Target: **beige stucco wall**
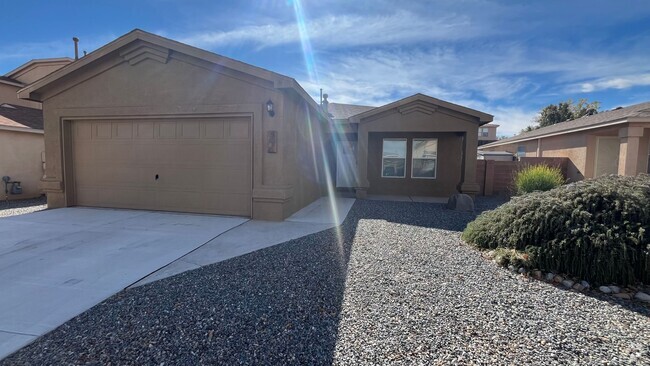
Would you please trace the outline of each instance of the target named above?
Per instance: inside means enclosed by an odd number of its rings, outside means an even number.
[[[103,116],[119,116],[133,118],[159,116],[166,118],[199,114],[207,116],[214,115],[249,115],[253,120],[253,218],[282,220],[315,195],[311,193],[297,197],[295,193],[303,190],[296,175],[301,172],[286,168],[295,152],[298,140],[287,135],[295,131],[295,113],[285,107],[289,91],[274,88],[272,82],[243,73],[224,68],[200,59],[178,53],[171,53],[166,64],[150,58],[131,66],[116,52],[96,61],[92,67],[79,70],[60,81],[50,84],[43,92],[43,104],[46,136],[47,176],[44,186],[48,189],[48,203],[52,208],[74,205],[71,169],[64,170],[63,166],[70,166],[68,147],[64,142],[68,120],[97,118]],[[278,131],[278,152],[273,154],[267,151],[267,135],[268,131]],[[269,99],[274,103],[275,115],[271,118],[264,107]]]
[[[620,149],[617,153],[619,161],[619,174],[627,174],[631,172],[645,172],[648,168],[648,151],[650,147],[650,129],[647,122],[623,124],[590,130],[545,137],[528,141],[515,142],[481,149],[487,151],[507,151],[516,153],[518,146],[526,146],[526,157],[566,157],[570,159],[570,163],[567,169],[567,176],[570,181],[575,181],[596,176],[596,162],[599,137],[611,137],[619,139]]]
[[[5,103],[39,109],[41,108],[41,103],[20,99],[17,96],[17,92],[21,87],[5,84],[0,82],[0,104]]]
[[[431,195],[444,195],[451,194],[449,187],[454,186],[459,191],[470,194],[478,193],[479,187],[476,181],[476,152],[478,137],[478,119],[464,114],[443,108],[439,108],[433,112],[424,112],[416,111],[409,113],[401,113],[397,107],[372,116],[367,119],[362,119],[359,124],[359,144],[357,160],[359,170],[358,174],[359,180],[357,190],[359,196],[363,198],[364,192],[382,194],[382,190],[369,189],[371,184],[368,171],[370,165],[377,158],[369,156],[369,134],[383,132],[402,133],[451,132],[455,133],[460,137],[465,136],[465,146],[459,145],[453,156],[444,156],[447,150],[443,150],[438,154],[439,166],[443,164],[454,165],[449,168],[449,172],[458,170],[459,174],[450,174],[437,178],[430,183],[435,186],[440,186],[439,189],[432,189]],[[402,195],[409,195],[408,189],[404,188]],[[387,194],[396,194],[391,189]],[[464,155],[465,159],[457,158]]]
[[[37,197],[41,195],[40,181],[43,175],[42,153],[44,149],[44,143],[43,134],[39,133],[20,132],[0,130],[0,177],[4,176],[8,176],[14,181],[21,181],[23,191],[23,195],[8,195],[9,199],[16,199]],[[0,199],[5,199],[4,188],[4,183],[0,181]]]

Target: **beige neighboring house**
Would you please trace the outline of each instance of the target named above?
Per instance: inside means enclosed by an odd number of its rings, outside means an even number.
[[[43,119],[40,102],[19,99],[17,95],[18,90],[69,63],[73,60],[66,58],[44,59],[33,60],[0,77],[0,177],[9,177],[11,181],[6,186],[4,181],[0,181],[0,199],[20,199],[37,197],[41,195],[40,181],[44,173],[43,165],[44,161]],[[17,186],[21,186],[21,193],[17,194]]]
[[[498,124],[489,123],[481,126],[478,131],[478,146],[484,145],[498,140],[497,133]]]
[[[506,151],[521,157],[568,157],[571,163],[568,169],[568,178],[573,181],[600,176],[606,174],[634,175],[649,172],[650,136],[650,102],[611,110],[527,132],[511,138],[501,140],[479,147],[479,151]]]
[[[270,220],[282,220],[327,193],[337,175],[336,164],[340,144],[346,143],[342,158],[352,170],[341,174],[355,177],[348,183],[361,198],[367,193],[415,195],[448,195],[459,190],[472,194],[480,190],[475,178],[478,127],[493,120],[490,115],[419,94],[376,108],[350,106],[345,118],[334,120],[292,78],[139,30],[135,30],[19,91],[20,98],[43,103],[47,166],[43,186],[48,194],[48,207],[89,206],[160,210],[235,215]]]

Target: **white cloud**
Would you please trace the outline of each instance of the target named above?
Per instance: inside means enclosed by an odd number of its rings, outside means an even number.
[[[467,16],[451,14],[441,17],[426,17],[403,10],[387,15],[329,15],[307,21],[306,26],[313,46],[321,49],[335,47],[399,44],[406,42],[465,39],[488,35],[488,31],[481,23],[475,24]],[[211,31],[199,32],[180,38],[181,42],[189,43],[198,47],[212,47],[235,44],[250,43],[259,49],[263,48],[301,42],[296,22],[287,23],[246,26],[226,31]]]
[[[585,82],[573,85],[571,89],[587,93],[597,91],[609,89],[625,89],[637,86],[645,86],[650,85],[650,73],[647,74],[631,75],[607,78],[603,78],[595,80],[589,82]]]

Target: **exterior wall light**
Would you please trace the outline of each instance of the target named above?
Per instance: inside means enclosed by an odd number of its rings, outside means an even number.
[[[273,102],[270,99],[266,104],[266,108],[269,115],[269,116],[273,117],[275,115],[274,106]]]

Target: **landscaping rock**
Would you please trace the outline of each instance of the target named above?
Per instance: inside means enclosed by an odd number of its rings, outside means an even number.
[[[561,280],[562,285],[563,285],[568,288],[572,288],[573,284],[574,286],[574,281],[567,279],[562,281]]]
[[[555,274],[550,272],[548,273],[547,273],[545,277],[546,281],[552,281],[555,276]]]
[[[572,288],[577,291],[582,291],[586,288],[582,285],[583,284],[577,283],[573,285]]]
[[[556,275],[553,279],[554,282],[557,283],[562,283],[560,282],[564,281],[564,277],[560,276],[561,275]]]
[[[602,292],[606,294],[608,294],[612,293],[612,290],[607,286],[601,286],[600,285],[599,290]]]
[[[474,211],[474,202],[472,198],[466,194],[454,194],[448,199],[447,208],[453,210],[457,211],[472,212]]]
[[[583,280],[580,283],[585,289],[590,287],[590,285],[587,281]]]
[[[649,302],[650,304],[650,295],[643,292],[637,292],[635,296],[633,297],[636,299],[645,302]]]
[[[610,285],[609,288],[610,289],[612,293],[616,294],[621,292],[621,291],[620,287],[612,285]]]
[[[632,294],[628,293],[615,293],[617,294],[613,294],[613,296],[619,298],[624,299],[628,299],[628,300],[632,299]]]
[[[526,269],[522,267],[520,267],[518,271],[520,274],[526,273]]]

